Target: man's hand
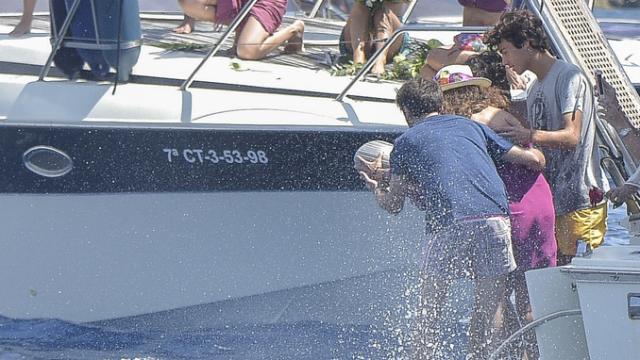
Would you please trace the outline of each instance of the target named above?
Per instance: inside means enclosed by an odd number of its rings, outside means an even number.
[[[382,163],[382,153],[377,158],[372,161],[368,161],[361,157],[362,156],[357,156],[355,161],[354,168],[359,172],[362,178],[363,173],[365,174],[367,179],[374,181],[377,183],[384,182],[388,183],[390,176],[390,169],[383,168]]]
[[[360,176],[363,181],[364,181],[366,186],[370,191],[375,192],[378,186],[378,181],[371,179],[368,174],[364,171],[359,171]]]
[[[524,145],[528,145],[533,143],[533,130],[520,125],[514,126],[499,127],[495,129],[496,133],[509,139],[514,143]]]
[[[598,114],[599,118],[603,119],[610,123],[616,127],[631,127],[616,97],[616,91],[603,77],[602,82],[602,94],[600,95],[596,85],[595,93],[598,97]]]
[[[611,200],[614,204],[614,206],[618,206],[627,200],[632,196],[639,190],[636,186],[626,183],[621,186],[617,188],[611,190],[607,192],[606,197]]]
[[[505,68],[506,72],[506,76],[508,81],[510,84],[512,89],[522,90],[526,90],[527,83],[525,79],[516,72],[511,68],[511,67],[507,66]]]

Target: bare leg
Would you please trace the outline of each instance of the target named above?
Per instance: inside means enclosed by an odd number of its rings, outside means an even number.
[[[502,275],[494,278],[482,279],[476,280],[475,289],[475,299],[473,312],[470,327],[469,352],[474,360],[483,360],[488,358],[492,351],[496,349],[501,342],[498,335],[497,317],[500,303],[505,293],[506,275]]]
[[[533,316],[529,300],[529,296],[524,273],[518,270],[514,275],[513,279],[516,298],[516,306],[520,321],[523,326],[533,321]],[[526,359],[531,360],[537,360],[539,357],[539,352],[535,332],[531,331],[524,335],[526,343],[525,342]]]
[[[442,354],[441,343],[441,320],[443,315],[449,313],[445,307],[445,301],[450,285],[450,280],[446,280],[426,277],[422,279],[422,292],[418,312],[417,321],[415,325],[414,346],[412,359],[421,360],[425,360],[444,359],[446,354]]]
[[[524,282],[524,273],[521,271],[514,271],[508,275],[507,283],[500,306],[496,323],[500,330],[498,338],[505,339],[516,331],[520,329],[521,325],[525,325],[522,321],[522,311],[521,313],[517,303],[515,309],[510,298],[511,294],[515,291],[516,295],[516,303],[518,300],[519,291],[516,287],[519,283],[520,276]],[[503,356],[509,355],[515,359],[522,359],[525,353],[525,349],[522,342],[517,342],[509,345],[504,351]]]
[[[474,51],[460,50],[454,45],[449,47],[443,47],[435,48],[430,50],[427,56],[427,63],[433,70],[437,71],[444,67],[448,65],[457,64],[463,64],[471,57],[478,54]]]
[[[36,2],[36,0],[23,0],[23,11],[22,16],[20,22],[16,26],[9,34],[10,36],[17,37],[30,33],[31,29],[31,26],[33,18],[33,14]]]
[[[463,26],[491,26],[495,25],[498,21],[501,15],[501,13],[490,12],[480,9],[472,7],[468,7],[464,6],[463,9]]]
[[[216,8],[217,0],[179,0],[178,2],[182,8],[185,15],[193,20],[204,21],[217,22],[216,12]],[[186,17],[185,20],[186,23]]]
[[[348,37],[353,54],[353,63],[365,63],[366,59],[365,49],[366,43],[369,38],[368,24],[369,20],[369,10],[365,5],[359,2],[354,2],[348,21],[350,26],[348,26],[349,32]]]
[[[237,37],[237,56],[243,59],[251,60],[255,60],[263,58],[270,52],[282,44],[287,41],[292,41],[288,50],[290,51],[296,48],[302,49],[302,38],[304,30],[304,23],[298,19],[291,25],[284,28],[271,35],[265,30],[258,20],[251,16],[249,16],[246,23],[240,31]]]
[[[188,34],[195,30],[195,20],[187,15],[185,13],[184,17],[183,22],[177,27],[173,30],[175,33],[184,34]]]
[[[399,19],[391,8],[385,5],[381,10],[377,11],[374,15],[374,25],[375,29],[374,44],[376,51],[383,47],[387,39],[392,35],[394,31],[402,25]],[[378,59],[372,68],[371,72],[375,74],[383,74],[385,71],[385,63],[392,61],[393,57],[399,52],[403,42],[403,38],[399,37]],[[399,5],[397,4],[388,4],[391,5]]]

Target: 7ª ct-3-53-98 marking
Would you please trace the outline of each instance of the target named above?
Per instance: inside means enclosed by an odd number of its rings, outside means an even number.
[[[262,150],[247,150],[231,149],[217,151],[212,149],[190,149],[164,148],[163,151],[166,155],[169,163],[184,161],[191,164],[267,164],[269,160],[267,153]]]

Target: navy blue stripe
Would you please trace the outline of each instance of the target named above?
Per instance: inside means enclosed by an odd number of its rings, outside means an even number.
[[[63,128],[25,127],[1,126],[0,131],[0,166],[2,170],[0,177],[0,193],[99,193],[146,192],[254,191],[333,191],[364,190],[362,182],[353,168],[353,154],[360,145],[375,138],[392,142],[399,132],[374,132],[307,131],[291,132],[263,131],[227,131],[203,129],[188,129]],[[48,178],[35,174],[25,167],[22,156],[28,149],[40,145],[50,146],[63,151],[73,159],[74,168],[67,174],[57,178]],[[212,156],[201,163],[193,149],[214,150],[221,159],[214,165]],[[258,151],[263,151],[269,163],[252,163]],[[237,150],[232,165],[223,158],[224,150],[230,151]],[[177,149],[177,155],[171,154],[172,162],[168,161],[168,151],[164,149]],[[183,155],[186,149],[188,158],[196,163],[189,163]]]

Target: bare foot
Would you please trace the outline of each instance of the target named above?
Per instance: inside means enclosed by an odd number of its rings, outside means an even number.
[[[31,29],[31,22],[20,21],[16,26],[9,34],[9,36],[15,37],[19,37],[30,33]]]
[[[303,40],[304,34],[304,30],[305,24],[300,20],[296,20],[291,26],[295,34],[288,40],[287,44],[284,49],[285,53],[295,53],[304,51],[304,45]]]
[[[195,23],[194,19],[185,15],[184,19],[180,26],[177,27],[172,31],[179,34],[188,34],[195,30]]]
[[[385,63],[382,61],[377,61],[373,66],[371,69],[371,73],[375,75],[381,75],[385,73],[386,71],[385,67]]]

